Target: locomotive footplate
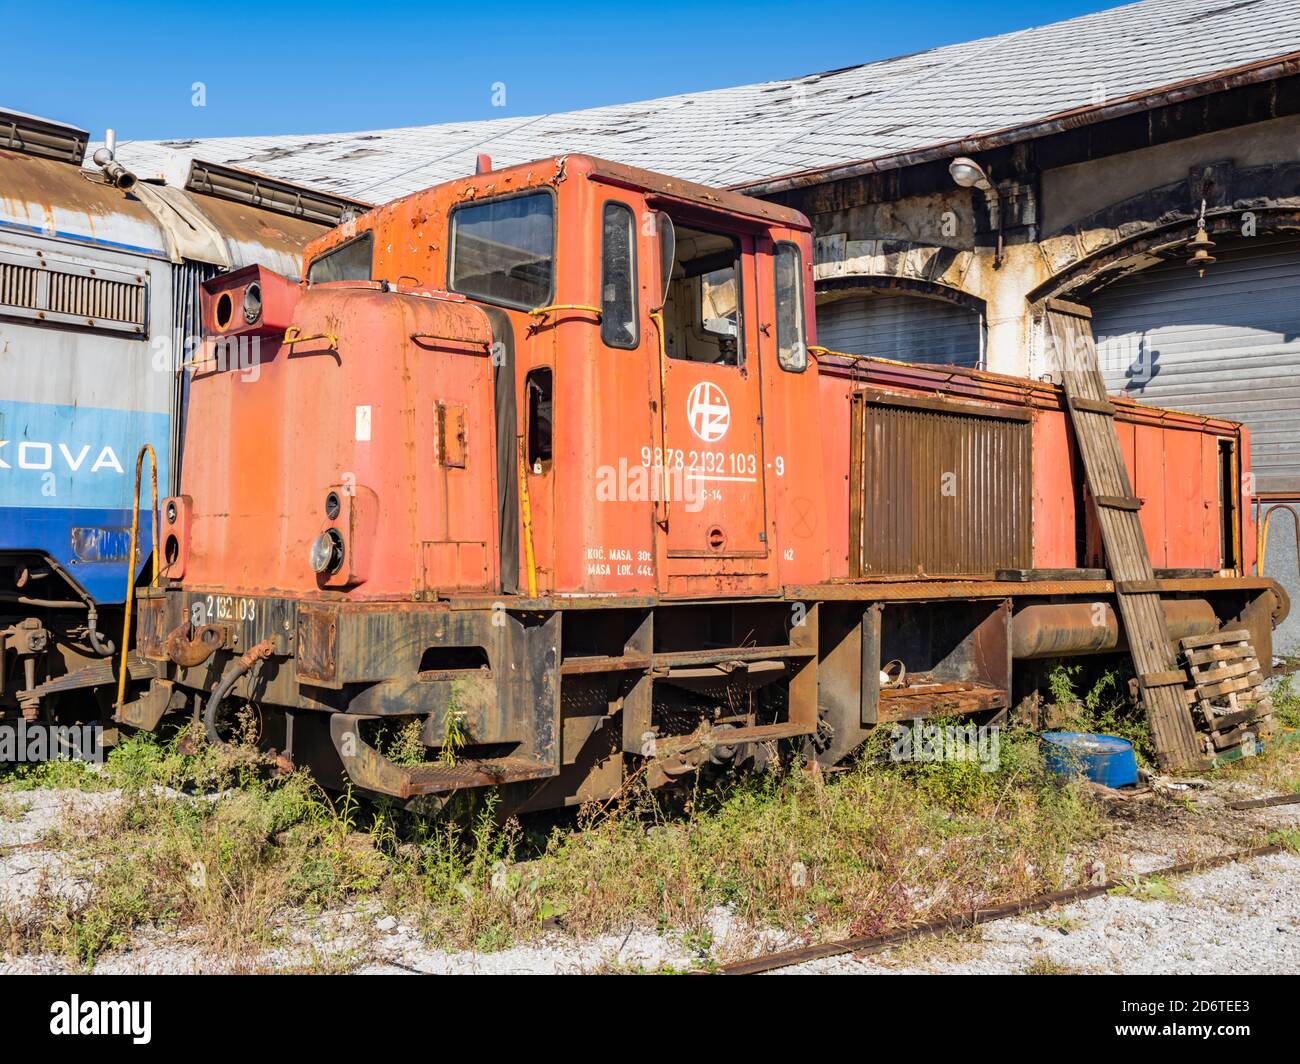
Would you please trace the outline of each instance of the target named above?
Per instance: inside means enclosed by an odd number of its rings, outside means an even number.
[[[240,595],[233,593],[169,589],[144,593],[139,604],[139,641],[143,657],[163,663],[176,685],[208,698],[234,660],[269,641],[270,654],[220,691],[227,704],[246,701],[295,719],[297,731],[330,721],[325,741],[335,748],[348,776],[360,787],[401,797],[553,776],[559,772],[559,613],[492,609],[453,610],[441,603],[375,602]],[[453,771],[450,755],[424,766],[395,766],[372,745],[374,735],[388,723],[399,725],[418,719],[423,740],[436,753],[450,734],[462,748]],[[286,726],[279,750],[283,752],[294,729]]]

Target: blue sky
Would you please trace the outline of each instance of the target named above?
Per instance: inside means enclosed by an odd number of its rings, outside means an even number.
[[[215,0],[181,3],[0,0],[0,17],[10,43],[0,68],[0,106],[72,122],[98,135],[112,125],[122,140],[345,131],[561,111],[791,76],[837,68],[1064,19],[1118,5],[1112,0],[959,0],[824,2],[768,0],[746,3],[596,3],[580,0],[552,5],[501,0],[490,3],[364,3]],[[203,83],[203,106],[194,106],[194,83]]]

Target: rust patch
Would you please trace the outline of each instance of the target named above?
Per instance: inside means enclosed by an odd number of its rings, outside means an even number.
[[[334,685],[337,681],[338,612],[333,607],[303,604],[298,611],[298,633],[295,669],[300,681]]]

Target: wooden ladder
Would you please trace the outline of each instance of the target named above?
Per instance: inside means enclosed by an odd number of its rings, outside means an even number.
[[[1201,765],[1202,756],[1184,692],[1187,677],[1177,664],[1176,654],[1166,622],[1139,516],[1141,501],[1134,497],[1114,421],[1115,409],[1107,397],[1092,335],[1090,309],[1056,299],[1046,301],[1044,318],[1049,349],[1059,360],[1071,421],[1099,522],[1103,544],[1138,681],[1161,767],[1167,769],[1183,769]]]

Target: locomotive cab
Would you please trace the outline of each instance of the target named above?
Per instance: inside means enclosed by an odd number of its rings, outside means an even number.
[[[289,587],[330,586],[361,597],[499,592],[524,596],[654,594],[691,597],[766,591],[827,576],[816,385],[807,370],[812,253],[807,222],[793,211],[584,157],[571,156],[468,178],[406,197],[340,227],[306,248],[304,284],[275,345],[263,320],[247,321],[231,307],[246,307],[252,287],[286,307],[275,278],[226,277],[208,285],[215,348],[207,369],[245,368],[244,347],[232,358],[230,343],[261,339],[258,381],[245,372],[207,385],[230,393],[220,405],[223,423],[248,421],[257,449],[246,458],[266,470],[265,425],[287,419],[300,388],[312,395],[313,419],[294,429],[311,441],[282,449],[294,473],[269,489],[282,499],[302,490],[303,509],[282,515],[276,528],[247,528],[245,573],[276,571]],[[365,544],[319,526],[323,502],[332,493],[373,510]],[[313,550],[327,568],[349,557],[383,557],[333,580],[314,581]],[[219,484],[204,485],[239,512],[258,488],[244,481],[238,500]],[[784,525],[775,518],[787,496],[796,498],[800,520]],[[199,558],[176,559],[188,578],[205,579]],[[441,325],[408,329],[409,322],[432,313]],[[486,524],[465,517],[466,506],[495,517]],[[471,485],[492,487],[485,499]]]

